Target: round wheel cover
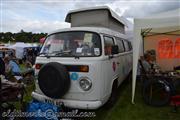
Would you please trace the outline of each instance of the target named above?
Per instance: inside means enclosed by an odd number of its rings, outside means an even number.
[[[57,99],[61,98],[68,90],[70,86],[70,81],[69,74],[67,70],[62,64],[55,62],[51,62],[46,64],[40,69],[38,76],[38,83],[41,90],[46,96]]]

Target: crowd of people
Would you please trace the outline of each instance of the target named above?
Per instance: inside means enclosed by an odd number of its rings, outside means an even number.
[[[0,75],[2,75],[6,77],[7,80],[9,77],[10,76],[23,76],[23,73],[26,73],[26,71],[33,70],[31,62],[27,61],[26,61],[21,64],[25,64],[23,66],[24,69],[23,70],[20,66],[21,62],[20,64],[18,58],[17,60],[15,56],[12,56],[6,55],[4,58],[0,57]]]
[[[34,64],[36,56],[37,56],[40,50],[40,47],[35,47],[33,48],[28,48],[24,50],[23,56],[22,60],[24,61],[28,61],[32,64]]]

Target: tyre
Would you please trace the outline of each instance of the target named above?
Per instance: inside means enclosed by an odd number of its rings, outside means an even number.
[[[113,107],[116,102],[117,98],[117,95],[118,91],[117,93],[118,89],[118,85],[117,81],[118,80],[114,81],[112,88],[111,94],[106,104],[105,105],[106,108],[109,109]]]
[[[51,98],[58,99],[62,97],[68,90],[70,86],[70,81],[69,74],[67,70],[62,64],[56,62],[52,62],[44,65],[40,70],[38,76],[38,83],[41,90],[45,95]]]
[[[153,79],[155,80],[148,80],[144,83],[143,88],[142,95],[144,100],[146,104],[154,106],[163,106],[168,104],[170,100],[171,96],[171,87],[169,83],[167,81],[158,79]]]

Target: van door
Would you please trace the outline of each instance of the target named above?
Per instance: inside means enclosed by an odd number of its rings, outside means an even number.
[[[125,71],[126,63],[125,65],[126,60],[124,52],[125,52],[125,49],[123,44],[123,40],[121,38],[117,38],[116,36],[115,40],[116,38],[116,42],[119,48],[118,61],[117,61],[118,75],[118,80],[119,84],[124,80],[126,76],[125,75]]]
[[[131,42],[128,42],[129,48],[129,56],[128,54],[129,58],[128,64],[129,66],[129,72],[132,71],[132,58],[133,60],[132,51],[132,47]]]
[[[126,54],[125,57],[126,61],[125,64],[126,65],[125,68],[126,73],[125,71],[127,77],[127,75],[128,75],[132,67],[131,66],[131,59],[132,59],[130,54],[130,50],[129,46],[128,41],[124,40],[124,45]]]
[[[117,57],[115,54],[114,57],[110,57],[112,56],[111,53],[111,48],[114,44],[115,46],[115,43],[113,37],[105,36],[103,36],[104,40],[104,49],[105,59],[102,64],[102,68],[104,75],[103,74],[104,84],[104,92],[106,96],[110,94],[111,92],[112,80],[117,77],[118,72],[117,67]]]

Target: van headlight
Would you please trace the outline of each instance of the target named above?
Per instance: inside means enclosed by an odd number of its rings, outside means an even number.
[[[79,82],[79,84],[82,90],[83,89],[84,91],[88,91],[92,86],[92,84],[91,80],[90,80],[87,78],[81,78]]]

